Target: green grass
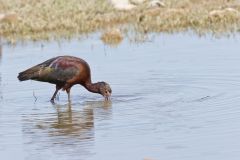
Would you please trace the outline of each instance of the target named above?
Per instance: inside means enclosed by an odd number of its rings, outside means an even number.
[[[55,38],[69,38],[98,31],[105,32],[107,29],[116,27],[119,28],[125,32],[132,30],[137,33],[144,34],[152,32],[175,32],[192,30],[200,34],[212,33],[217,34],[235,33],[240,31],[240,1],[232,0],[165,0],[165,8],[146,9],[144,5],[138,7],[134,10],[130,11],[116,11],[108,2],[108,0],[52,0],[0,0],[0,13],[14,13],[15,17],[0,21],[0,35],[10,42],[14,42],[17,40],[39,40]]]

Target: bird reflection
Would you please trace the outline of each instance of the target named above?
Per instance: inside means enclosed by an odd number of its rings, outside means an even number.
[[[73,112],[71,103],[69,103],[65,105],[54,105],[54,107],[56,110],[57,117],[55,121],[51,122],[50,128],[54,129],[55,130],[50,130],[50,132],[52,136],[57,135],[67,135],[71,136],[75,135],[80,137],[84,135],[84,138],[88,139],[92,137],[94,135],[93,134],[91,130],[94,126],[94,115],[93,108],[85,107],[85,105],[82,111],[74,111]],[[86,135],[84,133],[86,132],[90,132]]]
[[[46,129],[46,126],[49,130],[49,135],[52,136],[75,136],[79,138],[80,139],[90,139],[94,137],[94,130],[93,132],[94,124],[94,117],[96,116],[102,118],[104,117],[108,119],[107,117],[110,116],[111,102],[106,102],[99,101],[95,102],[87,102],[82,106],[77,105],[73,105],[70,103],[63,105],[56,104],[52,106],[56,109],[56,116],[55,120],[51,118],[51,120],[47,120],[44,128],[43,124],[40,125],[36,125],[40,128]]]
[[[37,151],[41,150],[41,154],[47,154],[49,150],[62,156],[66,156],[71,155],[71,157],[83,157],[92,155],[92,148],[94,145],[94,141],[95,131],[94,127],[96,123],[96,120],[106,120],[110,119],[111,115],[111,103],[107,102],[87,102],[83,104],[73,104],[69,103],[64,105],[57,104],[53,105],[54,113],[45,112],[43,114],[36,112],[32,114],[25,114],[23,126],[23,133],[25,144],[27,144],[26,150],[33,152],[30,157],[34,159],[39,152],[35,153],[32,149],[33,147]]]

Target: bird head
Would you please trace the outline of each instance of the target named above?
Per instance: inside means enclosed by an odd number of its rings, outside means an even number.
[[[99,93],[106,99],[104,100],[109,100],[110,97],[112,92],[111,88],[109,84],[105,82],[99,82]]]

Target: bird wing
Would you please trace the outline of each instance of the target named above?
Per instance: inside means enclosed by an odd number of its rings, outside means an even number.
[[[36,76],[35,76],[30,79],[35,79],[33,80],[48,82],[56,84],[59,83],[67,83],[65,82],[73,78],[78,75],[79,71],[76,65],[75,66],[73,62],[67,60],[60,57],[57,57],[44,62],[34,67],[37,68],[37,72]]]

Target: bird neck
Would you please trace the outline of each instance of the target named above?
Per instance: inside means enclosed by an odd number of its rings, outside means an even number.
[[[99,93],[100,92],[99,89],[99,84],[97,83],[93,83],[89,82],[85,84],[85,88],[89,91],[95,93]]]

